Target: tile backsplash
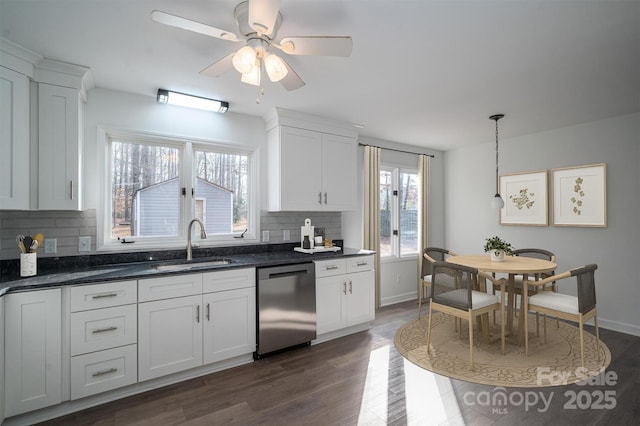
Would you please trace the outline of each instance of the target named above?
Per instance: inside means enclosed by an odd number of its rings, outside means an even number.
[[[21,234],[32,236],[39,232],[44,234],[45,239],[56,239],[57,249],[55,254],[46,254],[43,248],[38,249],[38,257],[75,256],[82,254],[95,254],[96,230],[96,210],[76,211],[22,211],[0,210],[0,260],[9,259],[17,259],[19,252],[15,242],[16,235]],[[266,244],[274,244],[290,242],[294,243],[300,241],[300,227],[304,225],[305,218],[309,218],[313,226],[325,228],[325,237],[332,239],[342,239],[341,212],[276,212],[260,211],[261,231],[269,231],[269,240]],[[78,239],[82,236],[91,236],[91,251],[87,253],[79,253],[78,248]],[[284,240],[285,231],[289,231],[289,241]]]

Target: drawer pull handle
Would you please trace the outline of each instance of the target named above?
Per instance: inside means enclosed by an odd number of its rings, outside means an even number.
[[[368,265],[368,262],[360,262],[355,265],[357,266],[364,266]]]
[[[101,294],[92,296],[92,299],[99,299],[104,298],[117,297],[118,294],[116,293],[109,293],[107,294]]]
[[[113,331],[118,329],[118,327],[114,326],[110,326],[112,327],[107,327],[93,330],[92,333],[95,334],[104,332]]]
[[[335,270],[340,268],[337,266],[328,266],[324,268],[326,269],[324,270]]]
[[[117,368],[110,368],[108,369],[96,372],[92,374],[92,377],[96,377],[108,374],[115,372],[119,371],[118,370]]]

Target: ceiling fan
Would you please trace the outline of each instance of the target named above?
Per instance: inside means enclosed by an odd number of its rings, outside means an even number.
[[[285,89],[290,91],[303,87],[305,83],[283,58],[272,52],[275,48],[288,55],[312,55],[349,57],[352,50],[352,38],[347,36],[308,36],[286,37],[277,42],[275,40],[282,18],[279,11],[281,0],[249,0],[238,4],[234,11],[238,34],[154,9],[150,18],[155,22],[191,31],[227,41],[245,44],[238,50],[231,53],[199,72],[205,76],[218,77],[233,68],[242,74],[241,81],[259,87],[264,70],[272,82],[280,82]]]

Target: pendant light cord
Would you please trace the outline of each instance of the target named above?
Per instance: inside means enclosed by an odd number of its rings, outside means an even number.
[[[495,120],[496,124],[496,194],[500,193],[499,192],[499,159],[498,154],[499,156],[498,137],[498,119]]]

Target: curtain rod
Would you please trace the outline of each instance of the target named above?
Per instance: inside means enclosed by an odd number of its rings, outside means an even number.
[[[435,159],[435,155],[430,154],[426,154],[413,152],[396,149],[390,148],[380,147],[372,145],[360,143],[357,144],[360,146],[367,146],[374,147],[386,150],[404,153],[418,155],[424,155],[428,156]]]

